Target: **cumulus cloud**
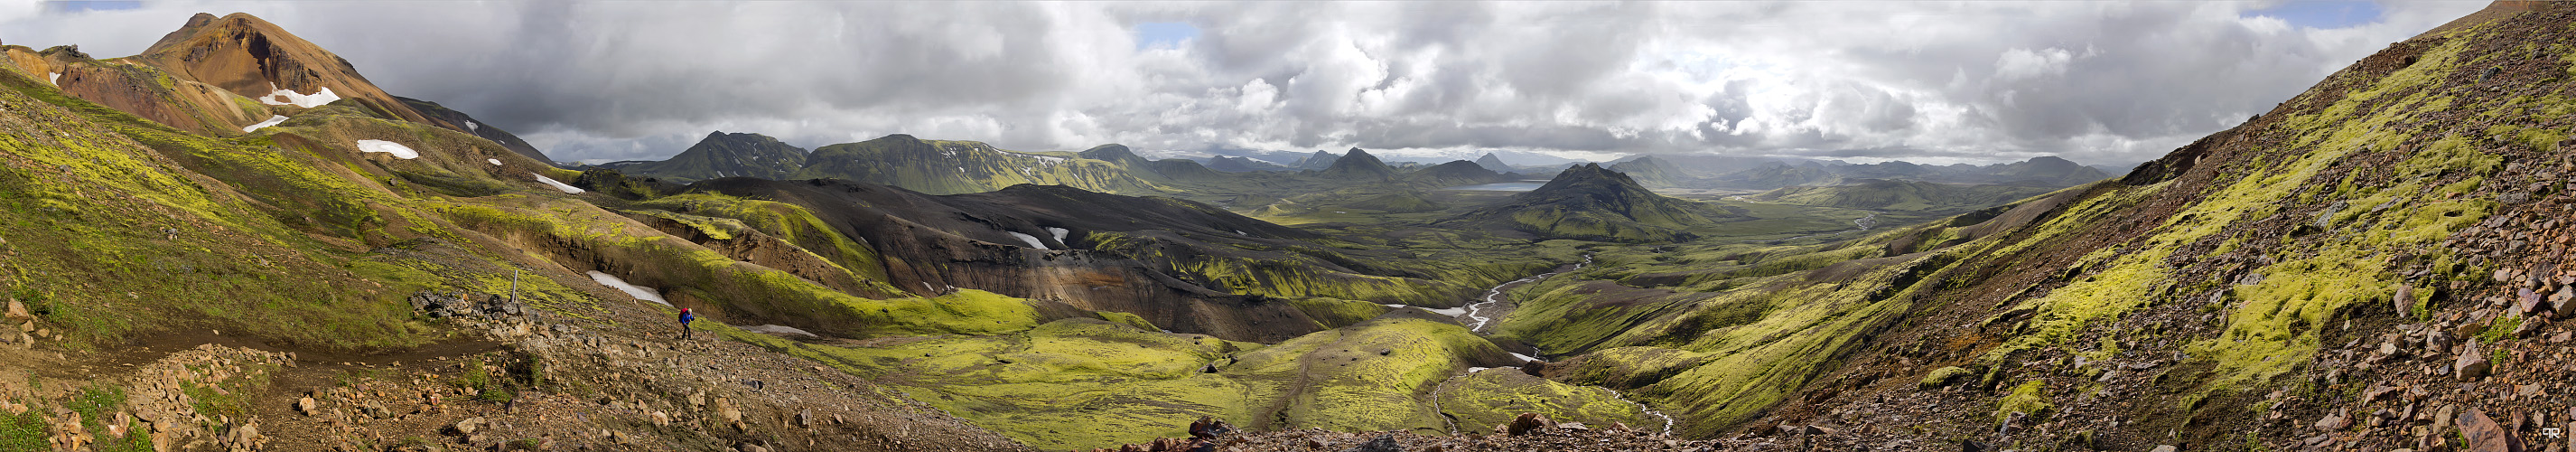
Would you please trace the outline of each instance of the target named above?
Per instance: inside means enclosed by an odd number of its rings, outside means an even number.
[[[135,9],[70,11],[0,8],[0,40],[34,46],[76,43],[97,56],[134,54],[196,12],[249,11],[340,54],[389,91],[440,102],[513,130],[564,160],[657,159],[677,152],[710,130],[766,133],[806,147],[899,134],[984,141],[1021,150],[1072,150],[1115,141],[1144,150],[1371,148],[1399,156],[1466,158],[1493,149],[1592,156],[1650,152],[1948,160],[2012,160],[2054,154],[2093,164],[2145,160],[2273,106],[2349,62],[2479,7],[2471,2],[2386,4],[2375,19],[2319,29],[2260,14],[2266,3],[2176,2],[1231,3],[435,2],[148,2]],[[1179,42],[1139,45],[1137,25],[1184,22],[1200,32]]]

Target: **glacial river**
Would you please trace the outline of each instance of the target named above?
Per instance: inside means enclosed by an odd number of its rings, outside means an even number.
[[[1466,306],[1464,314],[1457,315],[1470,321],[1470,330],[1480,335],[1485,334],[1487,329],[1495,320],[1487,313],[1506,302],[1504,290],[1515,285],[1535,282],[1559,274],[1580,270],[1593,262],[1592,254],[1585,254],[1581,262],[1565,270],[1548,272],[1504,283],[1494,287],[1483,297],[1483,301]],[[1677,423],[1675,418],[1641,403],[1628,399],[1620,392],[1606,387],[1590,386],[1606,392],[1615,398],[1634,405],[1643,412],[1663,420],[1662,434],[1669,435]],[[1467,373],[1482,371],[1486,368],[1470,368]],[[1536,360],[1531,357],[1515,354],[1523,359]],[[1435,409],[1438,398],[1436,392],[1434,397]],[[1456,427],[1452,425],[1453,434]]]

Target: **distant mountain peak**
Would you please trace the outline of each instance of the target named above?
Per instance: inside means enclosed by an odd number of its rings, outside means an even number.
[[[1140,163],[1146,160],[1135,153],[1129,147],[1115,143],[1099,145],[1077,153],[1083,158],[1121,163]]]
[[[1474,161],[1474,163],[1488,170],[1500,173],[1509,172],[1516,170],[1500,159],[1496,154],[1489,152],[1483,155]]]
[[[1395,169],[1377,158],[1358,148],[1353,148],[1337,159],[1321,173],[1324,177],[1339,179],[1382,180],[1394,179],[1396,173]]]
[[[714,131],[693,146],[667,160],[628,165],[619,169],[625,173],[684,181],[712,179],[726,177],[751,177],[775,180],[783,179],[802,168],[810,154],[808,150],[786,144],[772,137],[755,133],[729,133]]]

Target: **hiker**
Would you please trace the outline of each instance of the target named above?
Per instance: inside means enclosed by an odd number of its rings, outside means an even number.
[[[691,309],[683,308],[679,313],[678,319],[682,329],[681,339],[688,339],[692,338],[692,331],[689,324],[693,321],[695,317]]]

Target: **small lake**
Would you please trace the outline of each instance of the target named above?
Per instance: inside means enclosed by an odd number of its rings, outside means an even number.
[[[1497,191],[1519,192],[1532,191],[1544,185],[1546,181],[1540,180],[1538,181],[1524,181],[1497,183],[1451,187],[1444,188],[1450,190]]]

